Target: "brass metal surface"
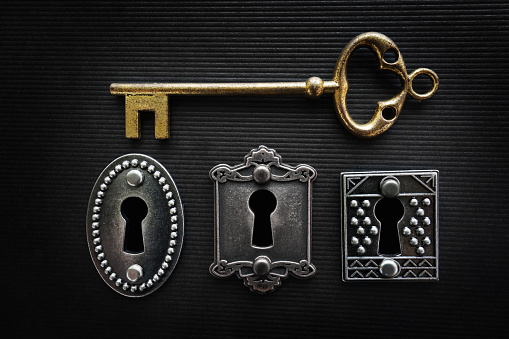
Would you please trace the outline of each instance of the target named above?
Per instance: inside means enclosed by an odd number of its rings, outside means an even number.
[[[438,75],[433,71],[429,69],[425,68],[419,68],[414,71],[408,76],[409,82],[408,92],[415,100],[421,101],[430,98],[436,91],[438,89],[439,81]],[[416,76],[421,75],[419,74],[424,74],[430,77],[432,81],[432,87],[430,91],[424,94],[419,94],[415,92],[412,86],[413,81]]]
[[[110,89],[111,94],[116,95],[152,95],[156,94],[173,95],[212,95],[216,96],[261,95],[306,95],[308,89],[307,82],[280,82],[258,83],[148,83],[144,84],[138,83],[111,84]],[[325,81],[323,84],[323,92],[328,93],[334,93],[338,86],[337,82],[331,81]],[[317,86],[313,81],[308,87]],[[321,79],[316,77],[311,77],[314,78]]]
[[[154,111],[156,115],[155,122],[155,134],[157,139],[165,139],[169,137],[168,108],[169,95],[224,95],[228,96],[245,95],[303,95],[310,99],[319,99],[324,93],[333,94],[336,111],[340,120],[347,130],[359,137],[366,138],[374,137],[383,133],[395,122],[401,111],[407,92],[418,101],[430,98],[437,91],[439,82],[437,74],[430,69],[420,68],[408,75],[401,53],[395,43],[385,35],[374,32],[362,33],[352,40],[343,50],[336,64],[332,81],[324,81],[317,77],[312,77],[304,82],[237,83],[147,83],[143,84],[137,83],[111,84],[110,89],[111,95],[126,95],[126,138],[140,138],[139,125],[139,111]],[[354,51],[361,46],[365,46],[371,49],[378,59],[380,69],[393,72],[400,78],[402,86],[401,91],[391,99],[378,102],[375,113],[369,122],[365,124],[358,124],[351,117],[346,106],[346,97],[348,89],[347,70],[347,64]],[[419,94],[414,91],[412,84],[414,78],[421,74],[429,76],[432,81],[432,89],[424,94]],[[387,52],[394,54],[394,61],[385,60]],[[385,114],[386,110],[390,110],[389,115]]]
[[[333,80],[339,84],[339,88],[334,94],[336,111],[341,122],[350,132],[357,136],[364,138],[374,137],[383,133],[395,122],[399,115],[403,106],[407,92],[410,92],[413,97],[420,101],[431,97],[436,91],[438,87],[438,76],[431,70],[425,68],[421,68],[411,74],[412,78],[408,76],[404,62],[400,52],[395,43],[385,35],[374,32],[370,32],[361,34],[352,40],[343,50],[336,64],[334,72]],[[371,49],[378,59],[380,69],[393,72],[400,78],[402,86],[401,91],[394,97],[388,100],[378,102],[375,112],[370,121],[364,124],[358,124],[351,117],[346,106],[346,97],[348,89],[347,70],[347,64],[354,51],[361,46],[365,46]],[[426,74],[430,76],[433,82],[433,88],[427,93],[421,96],[413,91],[412,84],[413,78],[419,74]],[[384,58],[387,52],[394,54],[394,61],[390,62]],[[390,110],[390,118],[384,118],[384,110]]]
[[[131,138],[140,139],[140,128],[139,117],[140,111],[153,111],[155,114],[155,139],[165,139],[169,138],[169,106],[169,99],[167,95],[156,93],[152,95],[136,95],[126,94],[125,105],[126,138]]]

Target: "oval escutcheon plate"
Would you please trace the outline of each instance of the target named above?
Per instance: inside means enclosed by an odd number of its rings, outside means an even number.
[[[169,173],[159,162],[148,156],[141,154],[127,154],[116,159],[103,170],[93,188],[88,205],[86,230],[90,254],[97,270],[104,281],[113,289],[124,296],[133,297],[140,297],[151,293],[160,287],[171,274],[179,258],[184,234],[183,206],[176,186]]]

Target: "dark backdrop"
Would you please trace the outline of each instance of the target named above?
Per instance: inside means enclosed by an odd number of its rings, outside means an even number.
[[[0,23],[2,193],[0,206],[4,260],[2,286],[2,332],[13,335],[38,335],[118,337],[128,334],[140,337],[225,336],[372,337],[462,337],[499,336],[508,326],[507,258],[508,242],[508,178],[509,76],[508,1],[473,2],[463,1],[389,1],[331,2],[243,1],[162,3],[137,1],[120,4],[93,1],[83,5],[43,2],[2,4]],[[303,81],[313,74],[330,81],[337,57],[345,45],[359,33],[378,30],[396,41],[409,70],[427,66],[440,75],[440,90],[430,99],[419,103],[409,97],[399,119],[389,131],[376,139],[362,140],[346,132],[335,115],[331,95],[314,102],[300,97],[175,97],[171,99],[171,138],[161,141],[153,138],[153,116],[144,115],[141,141],[124,138],[124,98],[108,94],[111,82]],[[309,280],[287,279],[275,292],[264,296],[251,293],[238,278],[216,279],[207,271],[213,260],[213,185],[207,173],[217,163],[237,164],[252,149],[262,144],[277,150],[288,164],[308,163],[319,172],[314,184],[312,258],[318,274]],[[115,158],[129,152],[145,153],[159,160],[172,174],[185,206],[185,236],[182,254],[173,274],[159,290],[143,299],[130,299],[113,292],[99,277],[88,253],[85,224],[89,194],[100,171]],[[341,282],[340,201],[340,172],[358,170],[404,170],[409,169],[439,169],[440,175],[440,281],[436,283],[345,283]],[[351,89],[347,105],[359,121],[367,121],[377,101],[391,96],[399,89],[393,77],[377,71],[372,53],[359,50],[350,66]],[[423,91],[428,84],[424,80],[417,87]]]

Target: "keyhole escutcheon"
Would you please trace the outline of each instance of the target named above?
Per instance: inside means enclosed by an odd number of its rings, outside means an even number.
[[[126,222],[124,240],[123,251],[127,253],[135,254],[144,253],[144,244],[142,230],[142,222],[148,213],[148,209],[147,205],[143,199],[136,197],[129,197],[123,201],[121,208],[121,212]]]
[[[399,221],[403,218],[404,212],[404,206],[397,198],[383,198],[375,205],[375,215],[381,224],[379,244],[379,254],[392,255],[397,255],[401,254],[401,250],[398,230],[397,225]]]
[[[261,247],[269,247],[273,246],[272,227],[270,217],[277,205],[277,200],[273,193],[265,189],[261,189],[254,192],[249,199],[249,207],[254,214],[254,220],[252,240],[252,246]]]

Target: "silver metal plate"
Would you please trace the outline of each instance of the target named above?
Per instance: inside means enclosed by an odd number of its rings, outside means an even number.
[[[438,170],[424,171],[360,172],[341,173],[342,195],[343,281],[373,280],[396,281],[438,281]],[[381,240],[388,240],[393,227],[392,240],[396,247],[395,253],[384,253]],[[382,214],[393,218],[393,224],[381,222]],[[386,208],[391,210],[380,210]]]
[[[113,289],[124,296],[133,297],[140,297],[151,293],[160,287],[171,274],[179,258],[184,234],[183,208],[179,194],[174,182],[165,168],[153,158],[140,154],[127,154],[116,159],[107,166],[100,175],[91,193],[88,208],[86,229],[90,253],[95,266],[103,280]],[[145,216],[139,224],[139,233],[142,249],[134,251],[126,248],[126,235],[129,218],[125,215],[136,212],[133,206],[125,207],[124,203],[129,199],[146,204]]]
[[[214,167],[210,172],[210,177],[214,181],[215,195],[215,259],[210,268],[211,274],[217,277],[227,277],[235,273],[251,290],[261,293],[272,291],[281,284],[281,279],[291,274],[300,278],[307,278],[315,274],[316,270],[311,261],[311,218],[312,182],[316,177],[316,171],[308,165],[301,165],[294,167],[283,164],[282,159],[275,150],[260,146],[246,155],[244,163],[234,166],[222,164]],[[270,219],[270,244],[261,245],[254,243],[256,217],[251,204],[251,198],[263,191],[269,199],[274,199],[274,207],[266,211],[266,217]]]

